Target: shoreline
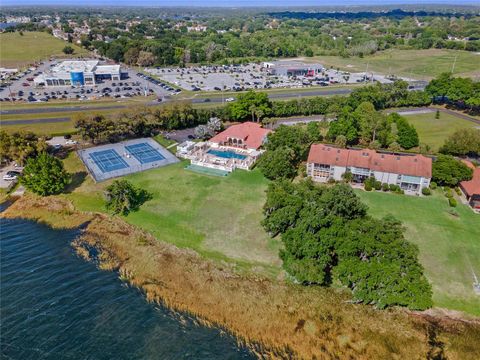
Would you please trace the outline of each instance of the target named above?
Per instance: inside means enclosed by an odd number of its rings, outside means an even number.
[[[95,248],[98,252],[99,267],[103,270],[117,271],[122,279],[143,290],[148,301],[158,302],[175,311],[182,311],[197,317],[201,323],[223,328],[247,345],[257,357],[280,358],[349,358],[362,359],[385,358],[429,358],[436,354],[459,359],[480,357],[480,349],[476,346],[480,341],[480,319],[456,319],[445,315],[435,309],[425,312],[412,312],[402,309],[377,310],[370,306],[350,303],[346,291],[316,287],[306,287],[268,279],[254,274],[240,275],[227,265],[220,265],[203,258],[193,250],[181,249],[166,243],[116,217],[98,213],[85,213],[77,211],[70,202],[60,197],[43,198],[28,195],[19,199],[0,215],[4,218],[24,218],[45,223],[54,228],[82,228],[82,233],[72,244],[78,254],[87,260],[91,260],[89,248]]]

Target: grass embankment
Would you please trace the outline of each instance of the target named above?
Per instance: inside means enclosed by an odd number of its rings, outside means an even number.
[[[404,50],[392,49],[376,53],[371,56],[366,56],[363,58],[355,57],[345,58],[337,56],[319,56],[312,58],[305,58],[304,61],[309,62],[318,62],[327,67],[339,68],[351,72],[364,72],[367,68],[368,63],[368,70],[386,75],[391,74],[418,79],[423,79],[427,80],[435,77],[444,72],[451,72],[453,63],[456,59],[453,75],[458,76],[480,78],[480,71],[478,65],[480,61],[480,55],[474,52],[440,49],[416,50]]]
[[[479,128],[479,125],[451,114],[440,112],[440,119],[435,119],[435,112],[421,114],[403,115],[416,129],[419,135],[420,142],[429,145],[435,153],[444,143],[446,139],[456,131],[465,128]]]
[[[23,36],[18,32],[12,33],[4,33],[0,34],[0,42],[1,46],[0,57],[0,66],[10,68],[21,68],[29,64],[47,59],[52,56],[65,58],[68,57],[75,57],[81,55],[88,55],[88,51],[78,46],[56,38],[45,32],[23,32]],[[66,55],[62,52],[63,48],[68,45],[74,49],[74,54],[70,55]]]
[[[455,210],[459,216],[452,216],[448,211],[452,209],[443,195],[436,191],[429,197],[400,196],[400,195],[358,191],[357,195],[368,205],[373,216],[382,217],[390,213],[403,222],[406,229],[405,237],[419,247],[419,258],[425,269],[427,277],[432,284],[434,306],[460,310],[480,317],[480,296],[475,294],[472,285],[474,280],[472,270],[478,275],[480,271],[478,259],[480,258],[480,216],[474,213],[467,206],[460,204]]]
[[[479,321],[461,321],[445,318],[437,318],[422,314],[412,314],[400,309],[381,311],[368,306],[348,303],[348,296],[336,290],[288,284],[253,275],[240,276],[226,264],[220,266],[202,257],[190,250],[183,250],[158,240],[119,219],[97,214],[77,213],[66,200],[53,197],[42,199],[28,195],[15,203],[1,216],[8,217],[25,217],[43,221],[58,227],[74,227],[87,222],[85,231],[75,244],[80,255],[89,258],[89,246],[95,246],[99,251],[100,267],[106,269],[117,269],[122,277],[145,290],[148,299],[161,302],[173,309],[192,313],[206,322],[224,327],[257,349],[262,348],[270,358],[280,354],[285,357],[318,358],[386,359],[441,358],[463,359],[479,357],[480,325]]]

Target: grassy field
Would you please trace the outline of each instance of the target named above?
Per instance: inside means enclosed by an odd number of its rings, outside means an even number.
[[[344,58],[337,56],[320,56],[312,58],[305,58],[304,61],[314,61],[319,62],[327,67],[338,68],[352,72],[362,72],[366,70],[368,64],[368,70],[384,74],[394,74],[398,76],[403,76],[421,79],[430,79],[438,75],[443,72],[450,72],[456,56],[456,61],[454,71],[454,75],[459,76],[469,76],[480,79],[480,69],[478,65],[480,61],[480,55],[476,53],[464,51],[439,49],[417,50],[395,50],[397,49],[380,52],[363,58],[356,57],[348,58]]]
[[[47,123],[21,124],[8,125],[4,125],[0,122],[1,129],[9,133],[18,132],[16,131],[32,132],[40,136],[44,136],[46,135],[51,136],[63,134],[73,134],[76,130],[74,127],[73,121],[69,121],[67,122],[63,122],[53,123],[55,122]]]
[[[478,260],[480,256],[480,215],[475,215],[466,205],[459,205],[456,210],[460,216],[456,217],[447,212],[450,208],[445,197],[436,192],[431,197],[425,198],[379,193],[369,193],[362,191],[356,192],[363,201],[367,203],[373,216],[380,217],[391,214],[403,222],[406,228],[406,238],[417,245],[420,251],[420,259],[425,268],[427,277],[432,284],[434,293],[433,299],[436,306],[463,311],[480,316],[480,297],[474,293],[472,285],[473,283],[472,268],[478,276],[480,272],[480,264]]]
[[[36,115],[29,114],[9,115],[2,115],[1,117],[0,124],[1,128],[7,132],[24,131],[31,131],[39,135],[51,135],[75,132],[74,123],[76,117],[85,114],[102,114],[106,116],[120,111],[119,109],[105,110],[97,110],[93,107],[85,110],[84,112],[58,112],[40,113]],[[23,120],[29,120],[32,119],[45,119],[45,122],[41,123],[29,123],[31,124],[19,123]],[[60,122],[48,122],[48,119],[54,119],[57,118],[70,118],[70,121]],[[20,122],[17,124],[13,123],[5,124],[2,122],[9,121]]]
[[[437,151],[444,143],[447,138],[456,131],[460,129],[479,127],[474,123],[456,116],[441,112],[439,119],[435,119],[435,112],[431,113],[409,115],[403,115],[417,130],[420,139],[420,143],[424,143],[430,146],[433,151]]]
[[[49,34],[44,32],[24,32],[22,36],[17,32],[13,33],[6,33],[0,34],[1,51],[0,52],[0,67],[9,67],[20,68],[36,61],[43,60],[51,56],[62,57],[66,56],[62,51],[65,46],[69,45],[73,47],[75,51],[73,56],[84,55],[88,54],[87,50],[77,46],[56,38]]]
[[[159,239],[183,247],[191,248],[208,257],[218,260],[233,260],[241,265],[246,263],[263,267],[269,273],[278,271],[280,261],[278,257],[279,241],[270,239],[260,225],[267,181],[258,170],[253,172],[237,171],[226,178],[201,175],[184,169],[186,162],[127,176],[126,179],[153,193],[153,199],[142,206],[140,210],[129,215],[126,220],[131,223],[149,231]],[[67,195],[80,210],[96,210],[103,209],[103,201],[101,191],[109,182],[95,185],[89,176],[82,184],[71,193]],[[73,153],[66,161],[67,167],[73,173],[83,166]],[[77,174],[76,179],[83,181],[85,174]]]

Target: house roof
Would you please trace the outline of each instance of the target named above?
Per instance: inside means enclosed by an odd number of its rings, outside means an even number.
[[[229,138],[232,139],[241,139],[246,146],[251,149],[258,149],[263,143],[266,137],[271,130],[262,128],[260,124],[252,122],[247,122],[240,124],[231,126],[224,131],[216,135],[208,141],[221,144],[222,143],[227,142]]]
[[[323,144],[315,144],[311,146],[308,158],[308,163],[314,163],[331,165],[345,167],[352,167],[367,168],[371,170],[376,171],[429,178],[431,178],[432,172],[432,159],[418,154],[413,155],[407,154],[395,154],[381,153],[368,149],[342,149]]]
[[[476,167],[478,168],[473,167],[474,168],[473,175],[472,179],[468,181],[461,181],[460,185],[466,194],[466,195],[470,196],[475,195],[480,195],[480,168]],[[470,164],[472,166],[466,165],[470,167],[473,166],[474,165],[470,163]]]

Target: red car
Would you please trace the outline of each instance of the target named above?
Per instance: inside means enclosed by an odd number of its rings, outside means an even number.
[[[31,85],[28,83],[23,83],[22,86],[27,87]]]
[[[30,82],[34,81],[34,78],[32,77],[28,77],[30,78],[25,79]]]

